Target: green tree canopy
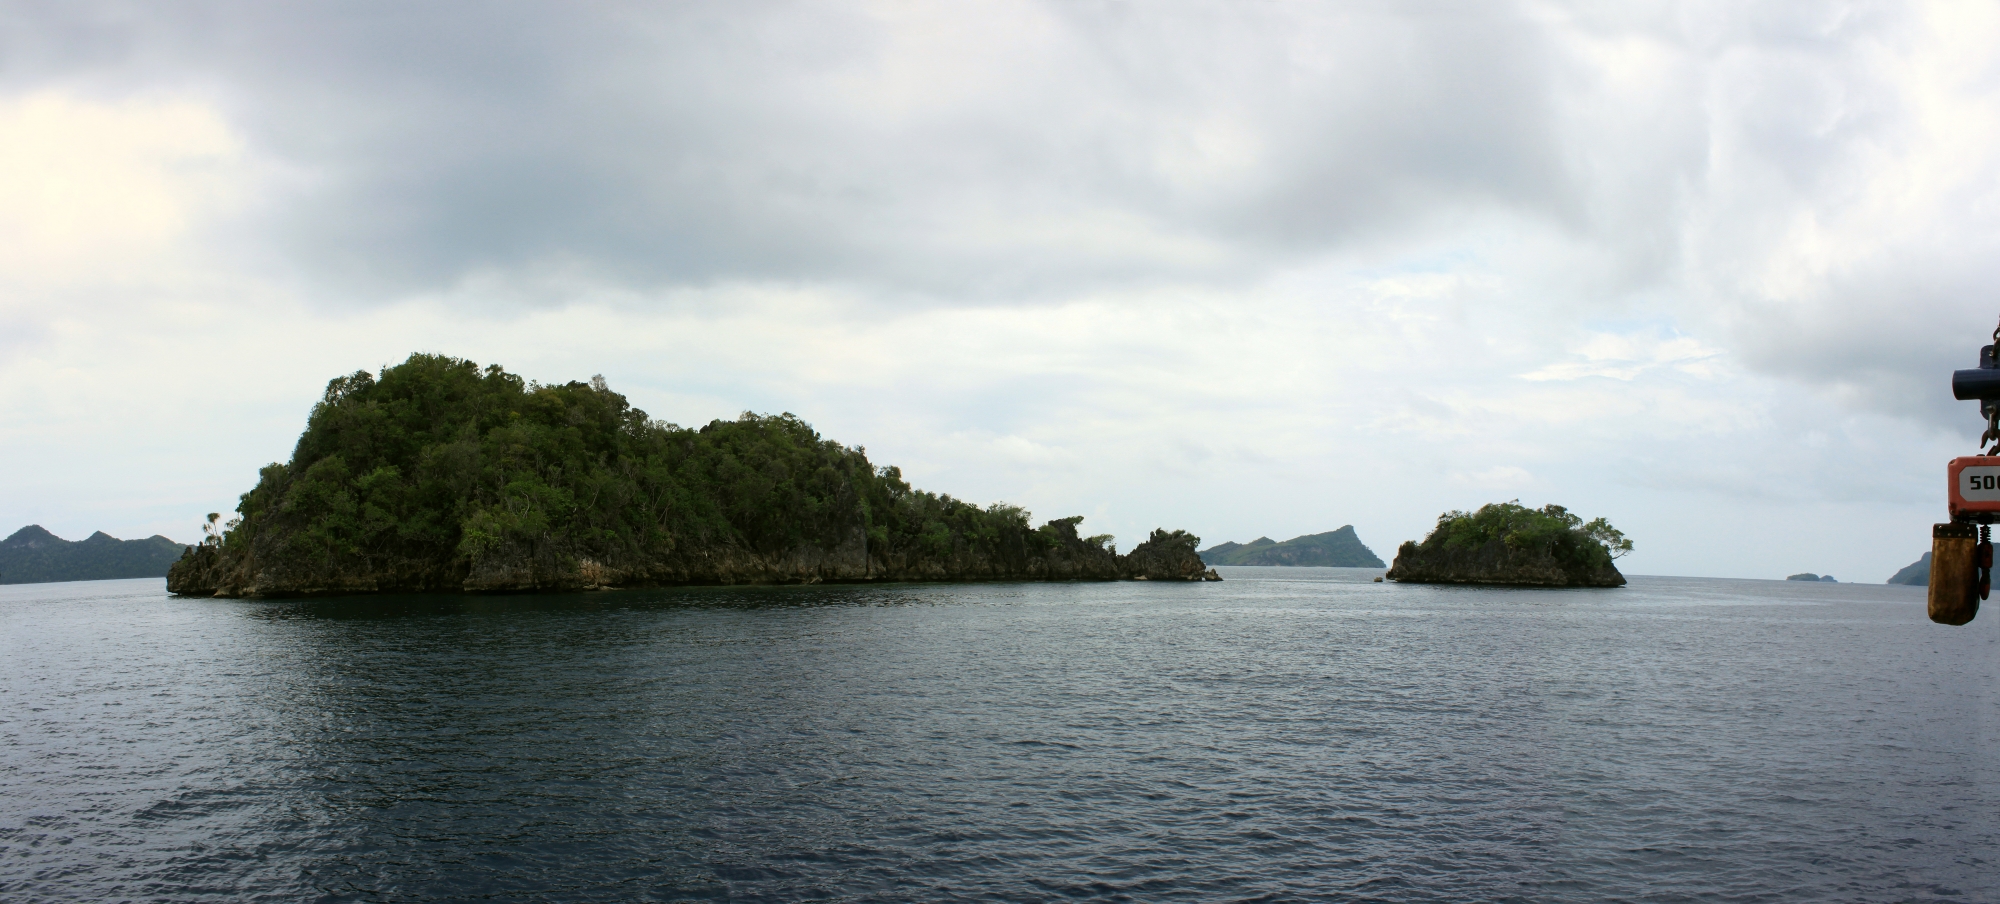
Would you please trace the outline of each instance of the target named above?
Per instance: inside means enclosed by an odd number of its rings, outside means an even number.
[[[224,553],[292,567],[304,563],[328,573],[422,571],[435,577],[399,579],[406,585],[442,586],[487,562],[534,563],[574,571],[577,562],[680,563],[744,552],[769,558],[801,549],[857,549],[867,561],[972,559],[1018,562],[1055,550],[1087,547],[1109,556],[1109,536],[1078,540],[1075,517],[1030,529],[1027,511],[1003,503],[983,507],[910,487],[896,467],[874,467],[861,449],[826,440],[793,414],[751,414],[693,429],[654,420],[598,379],[541,385],[492,366],[440,355],[418,354],[375,375],[363,370],[330,381],[287,463],[268,465],[239,505],[240,521],[221,541]]]
[[[1513,501],[1486,505],[1474,512],[1450,511],[1440,515],[1436,527],[1420,546],[1426,550],[1479,548],[1498,540],[1514,550],[1545,552],[1559,561],[1587,567],[1605,566],[1634,549],[1632,542],[1602,517],[1586,522],[1560,505],[1549,504],[1535,510]]]

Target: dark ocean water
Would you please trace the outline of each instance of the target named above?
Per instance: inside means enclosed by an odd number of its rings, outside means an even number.
[[[1615,591],[1474,590],[1368,583],[1375,570],[1237,568],[1220,584],[941,585],[633,591],[566,596],[367,598],[267,602],[169,599],[158,579],[0,587],[0,900],[640,901],[645,900],[1291,900],[2000,901],[2000,611],[1957,630],[1925,621],[1920,588],[1642,577]]]

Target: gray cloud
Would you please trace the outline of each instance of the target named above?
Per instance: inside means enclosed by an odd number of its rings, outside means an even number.
[[[1159,18],[1119,7],[1023,3],[892,20],[840,6],[798,4],[552,7],[535,5],[29,6],[6,34],[7,77],[16,88],[58,80],[109,92],[178,88],[217,97],[259,152],[298,176],[243,235],[268,236],[277,255],[321,279],[387,297],[448,286],[470,273],[556,267],[619,284],[670,285],[744,279],[843,281],[953,300],[1029,295],[1057,286],[1169,278],[1245,279],[1275,262],[1373,241],[1486,204],[1574,221],[1581,207],[1556,134],[1550,82],[1559,54],[1520,10],[1472,5],[1450,14],[1363,6],[1338,11],[1196,6]]]

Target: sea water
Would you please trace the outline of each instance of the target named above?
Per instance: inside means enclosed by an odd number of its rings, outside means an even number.
[[[158,579],[0,587],[0,900],[296,901],[1049,900],[2000,901],[1999,611],[1958,629],[1927,622],[1922,588],[1644,577],[1616,590],[1477,589],[1372,583],[1379,569],[1231,568],[1224,583],[1102,583],[701,588],[539,596],[447,596],[249,601],[169,598]]]

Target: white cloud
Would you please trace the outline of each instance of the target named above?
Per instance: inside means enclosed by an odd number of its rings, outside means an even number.
[[[187,100],[135,100],[99,104],[50,90],[0,100],[0,278],[16,288],[11,301],[25,303],[25,291],[56,292],[81,284],[116,284],[141,271],[174,267],[192,230],[205,220],[241,202],[241,185],[230,176],[244,153],[242,141],[213,109]]]
[[[1453,482],[1484,491],[1514,492],[1526,487],[1534,486],[1537,482],[1532,474],[1523,468],[1505,465],[1497,465],[1483,470],[1453,473],[1450,478]]]

